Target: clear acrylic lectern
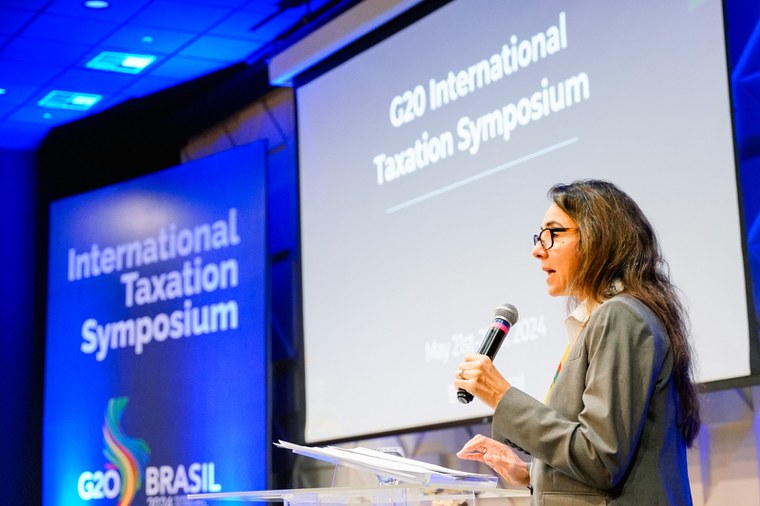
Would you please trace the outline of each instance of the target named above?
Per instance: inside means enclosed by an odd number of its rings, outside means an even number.
[[[222,501],[283,502],[285,506],[369,505],[405,506],[474,505],[480,499],[506,497],[526,497],[530,492],[526,489],[506,489],[497,487],[498,480],[497,476],[469,473],[441,467],[410,459],[387,454],[364,448],[308,447],[280,441],[278,447],[290,449],[295,453],[332,463],[336,466],[345,466],[370,472],[380,476],[395,478],[396,483],[373,486],[349,487],[337,487],[258,491],[220,492],[188,495],[187,500]]]

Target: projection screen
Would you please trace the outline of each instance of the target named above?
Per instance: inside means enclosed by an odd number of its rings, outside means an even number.
[[[497,0],[457,0],[444,5],[297,88],[303,315],[306,393],[306,441],[329,441],[440,425],[487,416],[491,410],[477,401],[465,406],[457,401],[452,379],[463,354],[477,348],[498,304],[509,301],[521,314],[494,362],[511,383],[543,400],[565,345],[566,300],[547,296],[545,275],[529,252],[547,206],[546,190],[555,183],[597,177],[617,183],[639,203],[657,229],[674,281],[682,291],[691,315],[699,382],[714,382],[750,376],[750,345],[755,325],[749,315],[739,196],[736,176],[721,4],[718,0],[659,2],[505,2]]]

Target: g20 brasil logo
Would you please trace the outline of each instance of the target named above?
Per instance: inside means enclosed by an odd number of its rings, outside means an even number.
[[[84,500],[101,499],[105,498],[110,499],[118,498],[117,506],[127,506],[131,504],[137,492],[142,486],[142,475],[149,458],[150,450],[145,441],[127,436],[123,431],[121,425],[121,420],[128,401],[128,397],[110,398],[106,411],[103,429],[104,448],[103,453],[109,462],[105,466],[105,471],[85,472],[80,475],[78,482],[78,491],[80,498]]]
[[[145,493],[148,504],[172,504],[164,502],[162,498],[180,493],[217,492],[222,490],[221,485],[215,481],[215,462],[194,462],[186,466],[181,464],[175,467],[164,465],[157,467],[147,466],[150,450],[145,441],[127,436],[121,426],[121,420],[128,401],[127,397],[109,399],[105,415],[105,421],[102,429],[104,445],[103,453],[107,460],[104,471],[84,472],[80,475],[77,486],[79,497],[86,501],[100,499],[115,499],[118,506],[127,506],[131,505],[138,491],[145,485]]]

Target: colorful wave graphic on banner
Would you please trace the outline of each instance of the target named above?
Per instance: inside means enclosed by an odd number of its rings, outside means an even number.
[[[149,458],[150,449],[144,440],[127,436],[123,431],[121,425],[121,420],[128,401],[128,397],[118,397],[109,400],[105,416],[105,422],[103,428],[104,446],[104,456],[119,470],[121,477],[121,488],[117,506],[130,506],[137,492],[142,486],[142,477]]]

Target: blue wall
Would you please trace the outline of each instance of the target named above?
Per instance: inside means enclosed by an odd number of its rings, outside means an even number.
[[[745,225],[747,239],[750,268],[754,281],[753,292],[756,313],[760,314],[760,2],[748,2],[741,0],[726,0],[725,6],[728,41],[728,52],[729,64],[732,69],[731,77],[737,150],[740,172],[740,181],[743,192]]]
[[[0,412],[0,425],[3,429],[0,439],[0,498],[0,502],[7,504],[36,504],[40,502],[42,387],[43,361],[43,339],[34,322],[44,317],[44,308],[35,305],[36,288],[43,285],[43,280],[35,275],[35,243],[37,231],[35,224],[35,174],[33,153],[17,151],[0,150],[0,263],[3,272],[0,284],[0,313],[2,348],[0,355],[0,369],[2,376],[2,402]]]

